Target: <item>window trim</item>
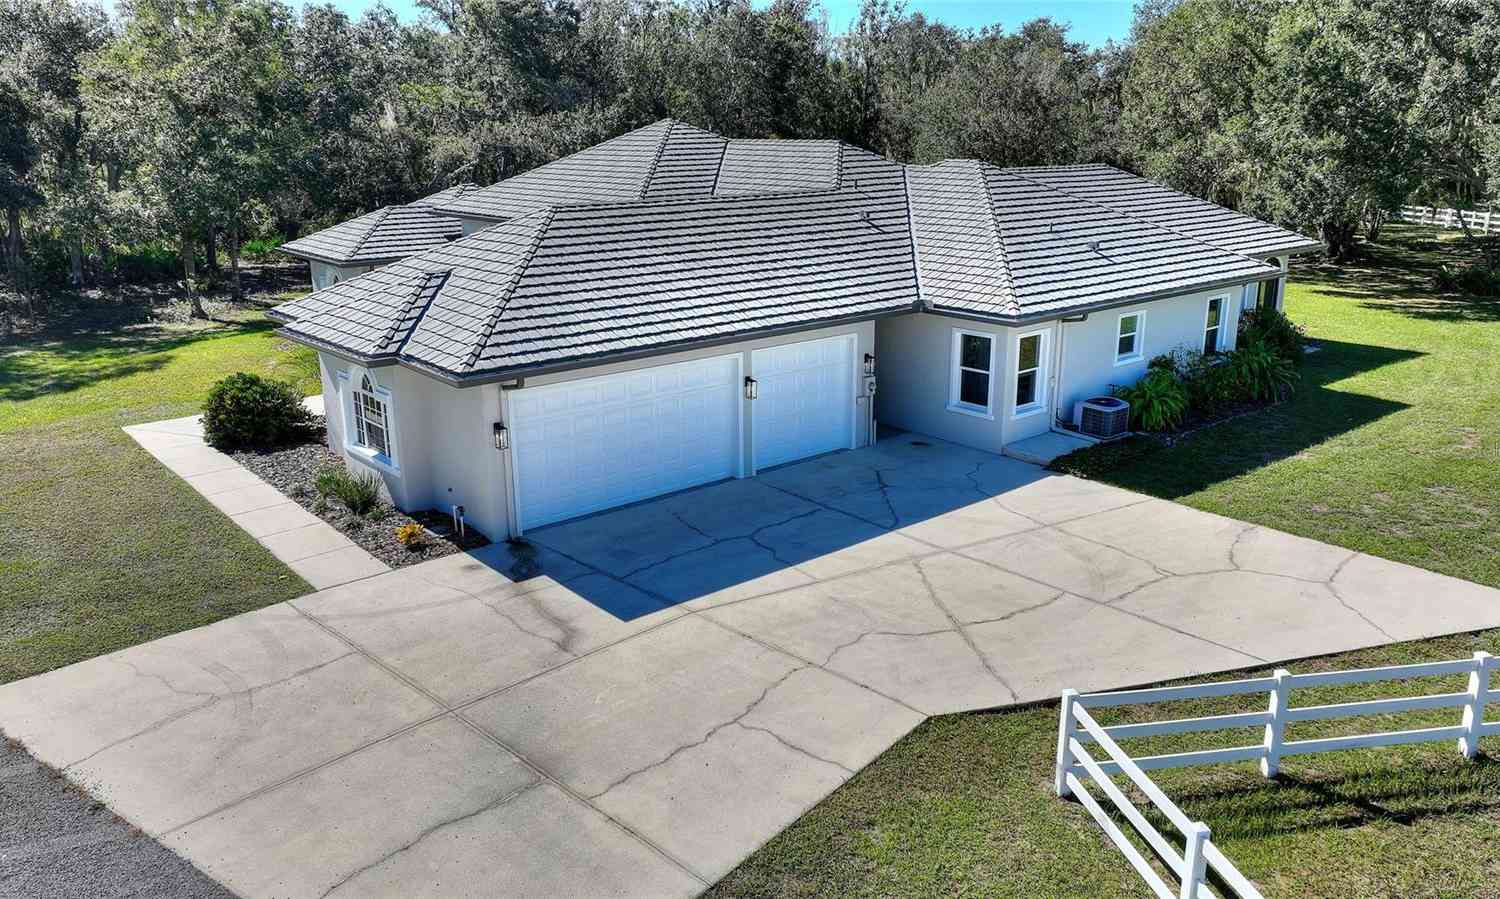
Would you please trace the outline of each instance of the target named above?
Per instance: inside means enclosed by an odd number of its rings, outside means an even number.
[[[1202,332],[1204,338],[1206,339],[1209,328],[1209,317],[1214,301],[1220,302],[1219,321],[1216,326],[1215,345],[1212,352],[1218,353],[1224,351],[1226,326],[1231,298],[1228,294],[1210,296],[1206,301]],[[1200,346],[1204,345],[1200,341]]]
[[[343,427],[341,441],[344,451],[354,458],[395,475],[401,475],[399,462],[400,454],[396,432],[397,413],[394,393],[381,383],[369,369],[357,367],[337,371],[339,399]],[[357,394],[366,392],[359,386],[367,377],[373,389],[369,394],[384,405],[384,425],[388,454],[357,442],[354,406]]]
[[[996,333],[962,328],[953,328],[950,347],[950,385],[947,411],[994,421],[996,371],[998,338]],[[989,370],[985,373],[988,377],[986,406],[980,407],[960,400],[962,371],[980,371],[962,366],[962,342],[965,335],[989,340]]]
[[[1114,366],[1122,366],[1138,363],[1144,360],[1144,325],[1147,312],[1143,309],[1122,312],[1118,315],[1114,341],[1115,357]],[[1122,336],[1120,329],[1123,324],[1123,320],[1128,317],[1136,317],[1133,349],[1131,353],[1123,355],[1119,353],[1119,342]]]
[[[1009,399],[1012,407],[1012,419],[1019,419],[1046,412],[1047,406],[1047,379],[1044,375],[1049,363],[1049,341],[1050,329],[1043,328],[1035,330],[1017,333],[1013,346],[1015,360],[1009,381],[1012,386],[1017,386],[1022,372],[1019,367],[1021,359],[1020,348],[1021,340],[1034,336],[1039,337],[1037,363],[1035,369],[1027,369],[1037,373],[1035,396],[1029,404],[1021,405],[1016,403],[1015,390],[1011,390]]]

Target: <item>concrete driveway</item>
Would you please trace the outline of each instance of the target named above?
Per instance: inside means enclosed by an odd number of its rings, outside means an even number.
[[[541,574],[517,579],[508,546],[389,572],[0,688],[0,728],[230,888],[247,896],[402,895],[690,895],[705,888],[928,715],[1052,697],[1061,689],[1114,687],[1500,624],[1500,592],[959,447],[902,434],[870,449],[842,453],[535,532]]]

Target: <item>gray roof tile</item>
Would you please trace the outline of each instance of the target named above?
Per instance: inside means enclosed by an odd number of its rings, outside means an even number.
[[[1312,243],[1296,235],[1099,166],[1003,169],[970,160],[907,167],[834,141],[735,141],[666,120],[487,188],[430,197],[426,208],[499,218],[501,223],[276,308],[289,336],[367,359],[399,362],[457,380],[599,361],[621,354],[663,352],[693,343],[922,308],[1019,321],[1089,307],[1272,277],[1278,272],[1250,251]],[[357,219],[342,239],[368,242],[370,226]]]
[[[1175,191],[1151,181],[1106,165],[1082,165],[1017,168],[1006,171],[1075,197],[1097,203],[1124,215],[1147,220],[1153,223],[1243,254],[1260,257],[1319,249],[1321,244],[1302,235],[1192,196]]]
[[[368,214],[281,245],[280,250],[290,255],[341,266],[379,264],[401,259],[461,237],[461,224],[449,217],[432,212],[437,205],[452,201],[477,188],[471,184],[460,184],[404,206],[387,206]]]

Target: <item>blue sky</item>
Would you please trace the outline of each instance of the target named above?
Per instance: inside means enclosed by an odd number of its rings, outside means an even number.
[[[1133,0],[908,0],[908,9],[956,27],[978,27],[996,23],[1009,30],[1030,19],[1045,16],[1071,24],[1071,38],[1096,46],[1102,45],[1108,39],[1123,40],[1128,34],[1133,12]],[[834,31],[843,31],[857,14],[861,0],[821,0]],[[414,0],[385,0],[403,20],[416,19],[417,9]],[[331,0],[336,6],[356,16],[376,0]]]

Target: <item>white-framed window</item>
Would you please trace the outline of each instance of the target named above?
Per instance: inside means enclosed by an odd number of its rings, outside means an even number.
[[[1015,391],[1013,416],[1018,418],[1042,411],[1045,405],[1046,387],[1044,373],[1047,355],[1047,331],[1018,334],[1015,344]]]
[[[1224,320],[1229,298],[1225,296],[1211,298],[1207,301],[1204,338],[1202,350],[1204,354],[1211,354],[1220,351],[1223,345]]]
[[[339,372],[341,399],[345,415],[345,429],[344,440],[346,449],[392,471],[398,470],[394,422],[394,396],[388,388],[381,386],[370,372],[359,369]]]
[[[1145,312],[1139,310],[1120,314],[1118,320],[1116,354],[1115,365],[1122,365],[1139,361],[1143,356]]]
[[[950,396],[948,407],[951,411],[993,419],[993,406],[996,338],[992,333],[954,329],[951,355]]]

